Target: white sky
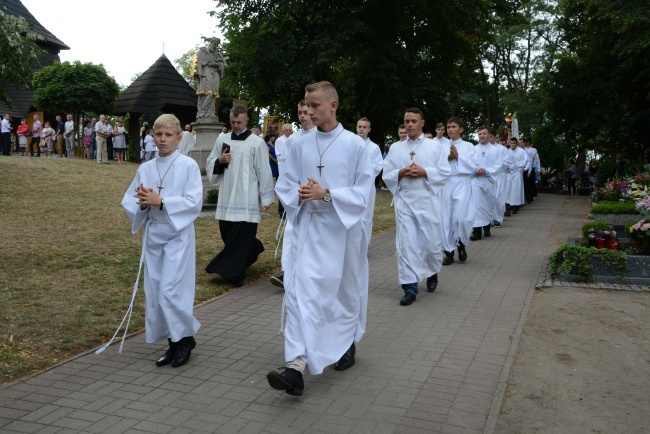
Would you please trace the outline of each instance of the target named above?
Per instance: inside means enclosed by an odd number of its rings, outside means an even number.
[[[55,2],[48,0],[21,0],[25,6],[44,27],[72,49],[60,51],[61,61],[80,61],[86,63],[102,64],[120,85],[128,86],[136,73],[146,71],[164,52],[172,63],[183,54],[198,45],[202,45],[201,36],[222,36],[217,28],[218,19],[209,16],[208,12],[217,8],[214,0],[187,0],[183,1],[161,0],[111,0],[104,2],[81,0],[62,0]],[[105,5],[101,17],[97,12],[98,5]]]

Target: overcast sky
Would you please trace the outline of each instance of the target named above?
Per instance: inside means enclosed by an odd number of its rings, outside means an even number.
[[[45,28],[71,48],[60,52],[61,61],[80,61],[86,63],[103,64],[109,73],[118,83],[127,86],[135,74],[143,72],[155,62],[163,52],[163,41],[165,55],[172,61],[202,42],[201,36],[222,36],[217,27],[217,19],[209,16],[208,12],[215,9],[215,0],[187,0],[183,1],[161,0],[110,0],[104,3],[90,0],[21,0],[25,6]],[[99,5],[104,5],[102,14],[97,12]]]

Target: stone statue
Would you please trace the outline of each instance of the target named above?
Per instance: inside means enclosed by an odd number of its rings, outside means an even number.
[[[198,81],[197,92],[198,98],[197,109],[197,121],[212,119],[216,121],[215,105],[219,95],[218,91],[226,65],[226,59],[219,50],[219,46],[221,42],[219,38],[210,38],[207,46],[199,49],[193,62],[193,67],[192,74]]]

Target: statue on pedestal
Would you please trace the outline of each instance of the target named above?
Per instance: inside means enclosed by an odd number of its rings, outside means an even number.
[[[216,102],[219,96],[218,90],[221,82],[226,65],[227,58],[218,50],[221,42],[219,38],[210,38],[208,46],[200,48],[195,56],[192,60],[191,70],[192,74],[198,81],[197,92],[198,97],[197,110],[197,121],[201,123],[201,119],[210,120],[216,120]]]

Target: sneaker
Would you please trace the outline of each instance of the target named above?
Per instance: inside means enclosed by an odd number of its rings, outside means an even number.
[[[495,228],[499,228],[501,227],[501,223],[497,221],[494,221],[493,226]]]
[[[270,277],[270,281],[273,285],[281,288],[284,289],[283,279],[284,273],[282,272],[277,274]]]
[[[302,373],[292,368],[283,367],[284,371],[281,373],[274,371],[269,372],[267,375],[267,379],[271,387],[277,390],[284,390],[287,394],[295,396],[302,396],[304,391],[304,382]]]

